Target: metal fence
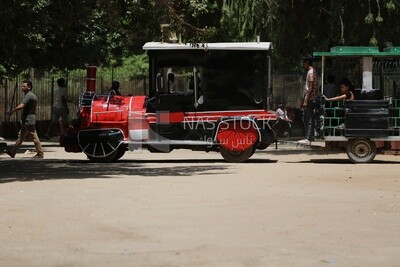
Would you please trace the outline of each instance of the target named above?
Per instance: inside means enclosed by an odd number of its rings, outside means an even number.
[[[37,117],[39,121],[51,119],[51,115],[53,102],[53,90],[56,84],[56,80],[61,77],[67,79],[67,97],[70,113],[70,119],[76,118],[76,109],[81,95],[86,89],[86,70],[76,70],[69,72],[56,73],[46,72],[42,72],[32,69],[11,80],[4,80],[0,85],[0,117],[3,122],[12,121],[19,122],[21,113],[15,113],[9,119],[6,112],[17,105],[22,101],[23,95],[21,88],[21,84],[23,80],[28,79],[33,82],[33,92],[38,96]],[[297,108],[300,107],[304,84],[304,75],[296,73],[294,74],[277,74],[273,75],[272,108],[280,101],[286,102],[287,107]],[[114,69],[109,71],[98,69],[98,73],[96,83],[96,92],[100,94],[108,94],[112,81],[117,79],[120,83],[120,90],[123,95],[142,95],[148,93],[148,81],[147,77],[126,77],[119,73],[118,69]]]
[[[279,102],[284,102],[288,108],[300,108],[303,94],[304,92],[305,78],[305,74],[295,73],[290,74],[277,74],[273,75],[273,84],[272,97],[273,105],[275,105]]]
[[[21,113],[17,112],[9,118],[6,113],[21,102],[23,98],[23,93],[21,89],[21,84],[23,80],[31,80],[33,84],[33,92],[38,96],[37,116],[37,120],[50,120],[51,116],[53,101],[53,90],[56,84],[58,78],[63,77],[67,82],[67,99],[70,112],[70,119],[76,118],[76,110],[80,96],[86,89],[86,70],[76,70],[69,72],[60,72],[56,73],[37,71],[39,70],[32,69],[12,79],[6,79],[1,82],[0,87],[0,115],[1,121],[5,122],[9,121],[16,122],[20,120]],[[120,90],[122,94],[141,95],[146,94],[148,86],[146,77],[125,77],[120,73],[118,69],[106,70],[98,69],[98,73],[96,83],[96,92],[100,94],[108,94],[112,81],[116,80],[120,82]]]

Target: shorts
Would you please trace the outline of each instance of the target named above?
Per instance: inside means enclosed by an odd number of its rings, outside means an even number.
[[[61,117],[64,123],[67,123],[68,121],[68,113],[66,109],[64,108],[53,108],[52,121],[53,122],[59,122],[59,118]]]
[[[26,125],[35,125],[36,123],[36,115],[34,114],[28,114],[30,115],[26,115],[28,116],[24,118],[23,116],[21,119],[21,123],[25,124]]]

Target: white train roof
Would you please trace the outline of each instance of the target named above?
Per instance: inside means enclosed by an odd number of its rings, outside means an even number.
[[[147,42],[143,47],[144,50],[253,50],[266,51],[272,49],[272,42],[235,42],[227,43],[229,42],[223,43],[207,43],[195,45],[188,43],[185,44],[160,42]]]

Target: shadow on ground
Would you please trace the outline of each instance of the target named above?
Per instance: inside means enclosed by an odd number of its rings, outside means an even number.
[[[291,164],[295,163],[296,164],[300,164],[298,163],[305,164],[347,164],[356,166],[357,165],[364,165],[361,163],[356,164],[350,161],[350,159],[334,158],[331,158],[327,159],[315,159],[296,161],[288,161],[285,163]],[[399,161],[383,160],[373,160],[372,162],[368,163],[363,163],[366,164],[370,165],[377,164],[399,164]]]
[[[44,160],[19,159],[15,160],[4,160],[0,161],[0,166],[1,170],[0,177],[0,183],[19,181],[49,180],[62,179],[75,179],[98,178],[112,178],[124,175],[133,176],[184,176],[207,175],[218,173],[226,173],[228,166],[199,165],[191,166],[180,166],[176,167],[164,166],[161,162],[159,167],[145,167],[142,163],[135,161],[122,161],[110,164],[100,163],[91,163],[86,160]]]
[[[350,159],[312,159],[308,161],[300,161],[295,163],[306,163],[325,164],[355,164],[351,162]],[[374,160],[371,162],[365,164],[399,164],[399,162],[398,161],[380,160]]]
[[[198,160],[123,160],[113,163],[93,163],[87,160],[61,160],[55,159],[33,160],[29,158],[24,158],[20,159],[5,159],[0,160],[0,183],[5,183],[17,181],[25,181],[46,180],[69,179],[104,178],[115,178],[122,175],[127,176],[157,177],[170,176],[193,176],[223,174],[228,174],[235,170],[235,164],[228,163],[223,160],[202,159]],[[253,163],[275,163],[276,161],[257,159],[251,159],[244,164]],[[171,162],[179,166],[170,166]],[[216,165],[215,163],[225,163]],[[144,164],[152,163],[148,165]]]

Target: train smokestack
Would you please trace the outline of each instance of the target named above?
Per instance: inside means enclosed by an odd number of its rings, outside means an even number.
[[[88,65],[87,68],[87,91],[95,92],[96,90],[96,75],[97,67],[94,65]]]

